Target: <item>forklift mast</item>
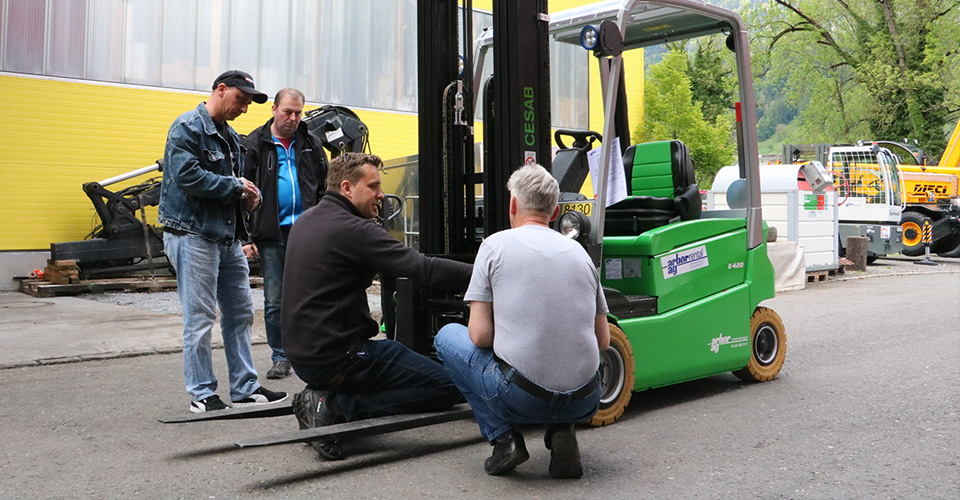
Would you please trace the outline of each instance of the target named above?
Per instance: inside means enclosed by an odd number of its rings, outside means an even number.
[[[508,210],[509,194],[504,186],[511,173],[526,163],[537,163],[551,171],[552,153],[550,139],[551,124],[550,107],[549,20],[547,0],[495,0],[493,8],[493,52],[494,56],[493,99],[489,101],[485,121],[484,187],[485,231],[487,235],[510,227]]]
[[[496,0],[493,7],[495,77],[483,89],[493,97],[488,100],[484,123],[483,174],[475,174],[474,164],[472,27],[470,15],[460,17],[463,26],[458,31],[458,1],[419,1],[418,9],[419,144],[420,250],[427,254],[466,257],[475,255],[479,243],[475,232],[479,225],[474,210],[467,210],[473,203],[475,186],[483,185],[483,234],[490,234],[509,227],[507,208],[509,197],[504,186],[510,174],[525,163],[539,163],[549,170],[552,154],[550,138],[549,19],[546,0]],[[462,11],[472,12],[472,1],[465,0]],[[461,50],[463,70],[458,72]]]
[[[418,0],[419,203],[419,249],[423,254],[473,262],[482,237],[510,227],[506,181],[514,170],[531,161],[550,169],[552,153],[550,138],[549,19],[546,0],[494,0],[493,9],[495,76],[483,85],[487,104],[484,116],[484,148],[482,173],[477,173],[474,164],[474,104],[472,0]],[[418,352],[432,354],[432,336],[447,322],[465,320],[466,312],[462,298],[449,293],[425,289],[411,279],[381,276],[384,324],[389,336]],[[477,186],[482,186],[482,200],[476,201]]]

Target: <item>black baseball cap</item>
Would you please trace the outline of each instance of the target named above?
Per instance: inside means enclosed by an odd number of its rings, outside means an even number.
[[[264,93],[256,90],[254,81],[249,74],[238,70],[229,70],[217,77],[213,84],[212,89],[216,89],[221,82],[229,87],[235,87],[252,96],[253,101],[261,104],[267,102],[268,96]]]

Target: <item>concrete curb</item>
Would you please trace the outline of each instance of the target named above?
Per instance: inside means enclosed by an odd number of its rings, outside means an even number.
[[[28,367],[33,367],[66,364],[90,361],[105,360],[123,358],[131,358],[151,355],[164,354],[174,354],[182,352],[182,345],[174,347],[98,353],[94,354],[48,358],[35,360],[0,364],[0,370]],[[266,339],[254,339],[251,345],[257,345],[266,344]],[[212,349],[219,350],[223,348],[223,344],[213,344]]]
[[[960,270],[953,268],[955,269],[934,270],[923,272],[906,272],[883,274],[865,274],[857,276],[847,276],[835,278],[827,281],[848,281],[882,277],[899,276],[930,275],[928,274],[956,274],[960,273]]]

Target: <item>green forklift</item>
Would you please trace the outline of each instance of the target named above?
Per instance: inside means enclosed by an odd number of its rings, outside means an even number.
[[[766,226],[761,217],[755,107],[746,27],[736,12],[689,0],[623,1],[568,10],[551,16],[551,34],[559,42],[578,43],[598,57],[605,82],[604,134],[557,131],[557,143],[563,145],[562,136],[571,135],[574,146],[561,148],[553,162],[553,171],[565,193],[556,229],[582,243],[598,267],[610,310],[611,348],[600,355],[603,392],[600,410],[590,423],[597,426],[611,424],[623,414],[632,393],[729,372],[748,382],[772,381],[780,371],[786,355],[785,327],[776,312],[759,304],[774,296],[774,273],[766,249]],[[740,178],[731,192],[733,210],[703,210],[688,149],[680,140],[631,145],[619,151],[612,141],[602,141],[593,201],[577,194],[588,170],[586,153],[597,138],[629,136],[623,132],[622,56],[623,51],[720,33],[726,35],[726,46],[735,53],[739,84],[736,120]],[[623,186],[608,186],[609,168],[624,168]],[[607,198],[614,187],[628,196],[608,206]]]

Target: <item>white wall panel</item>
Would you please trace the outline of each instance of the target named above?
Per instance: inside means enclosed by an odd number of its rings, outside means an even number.
[[[123,82],[148,85],[158,85],[160,81],[160,67],[162,20],[162,3],[154,0],[127,0],[126,5],[125,34],[124,43],[125,48],[123,72]]]
[[[57,0],[50,3],[48,42],[46,69],[47,74],[57,76],[82,78],[84,66],[84,45],[86,17],[85,12],[85,0]]]
[[[4,70],[13,72],[34,73],[43,74],[46,2],[33,0],[8,0],[5,18],[4,35],[6,39],[4,46]]]
[[[124,38],[125,2],[121,0],[88,0],[86,13],[84,49],[84,78],[101,81],[118,82],[122,81]]]
[[[197,5],[194,0],[163,0],[162,6],[161,42],[160,63],[160,85],[165,87],[189,89],[197,88],[195,78],[197,34],[198,16]]]
[[[369,108],[417,112],[417,0],[0,0],[0,70],[6,71],[193,90],[208,91],[215,76],[231,68],[249,72],[268,95],[290,85],[305,92],[308,101]],[[590,120],[587,106],[589,54],[580,48],[551,42],[553,106],[553,122],[558,127],[587,128]],[[475,34],[493,21],[489,12],[474,12]],[[485,66],[487,75],[493,66],[491,53]]]

